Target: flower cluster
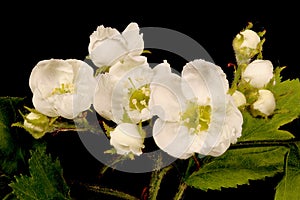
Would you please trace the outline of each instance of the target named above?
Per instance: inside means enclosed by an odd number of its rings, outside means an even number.
[[[96,151],[95,157],[103,164],[96,176],[102,178],[109,167],[116,168],[120,171],[139,173],[152,171],[148,181],[141,192],[141,199],[157,199],[158,191],[163,189],[162,180],[168,171],[174,169],[179,180],[178,190],[173,199],[181,199],[187,187],[191,187],[205,191],[210,190],[219,190],[249,184],[249,180],[263,180],[281,173],[282,178],[274,190],[276,200],[299,197],[300,175],[300,145],[298,136],[281,127],[300,117],[300,80],[283,80],[280,73],[286,67],[278,66],[262,56],[262,47],[265,41],[265,31],[254,31],[251,23],[233,37],[232,44],[235,62],[229,64],[233,69],[233,78],[230,83],[221,67],[210,61],[200,58],[189,60],[183,65],[180,71],[174,69],[166,59],[154,64],[148,61],[147,53],[153,53],[146,48],[142,31],[137,23],[132,22],[121,32],[114,28],[99,26],[90,35],[90,41],[87,46],[88,54],[84,60],[74,59],[55,59],[41,60],[33,67],[29,79],[29,86],[33,94],[32,99],[33,108],[25,106],[26,115],[20,108],[21,121],[11,124],[24,129],[32,135],[33,145],[28,165],[31,178],[26,175],[16,176],[9,186],[14,190],[7,195],[13,195],[20,199],[49,199],[71,199],[69,192],[77,187],[77,182],[69,179],[70,190],[61,173],[61,168],[58,162],[54,162],[46,155],[44,138],[55,136],[60,132],[75,130],[89,152]],[[23,163],[26,156],[25,145],[18,146],[21,135],[8,127],[12,117],[21,100],[17,98],[0,98],[0,144],[1,166],[0,173],[4,172],[11,175],[18,170],[19,160]],[[112,195],[119,198],[138,199],[126,193],[105,186],[105,179],[100,180],[101,184],[94,186],[94,176],[91,182],[79,182],[78,186],[99,194]],[[155,147],[156,151],[148,152]]]
[[[110,143],[118,154],[126,155],[128,154],[141,155],[145,146],[144,141],[147,134],[143,128],[143,124],[157,118],[154,122],[152,133],[153,138],[157,146],[170,155],[177,158],[186,159],[195,154],[218,156],[224,153],[241,135],[243,119],[241,113],[236,104],[238,91],[236,91],[232,97],[229,93],[229,83],[221,67],[202,59],[198,59],[188,62],[183,68],[181,74],[174,74],[169,63],[165,60],[153,67],[150,66],[144,53],[144,43],[143,36],[137,23],[130,23],[121,34],[116,28],[100,26],[90,35],[90,42],[88,46],[89,58],[92,62],[93,66],[84,61],[73,59],[64,60],[60,59],[41,60],[32,70],[29,81],[30,88],[33,93],[33,104],[36,112],[51,118],[60,117],[75,120],[84,112],[92,108],[104,119],[114,122],[115,126],[110,128],[107,134],[110,139]],[[39,120],[32,121],[33,113],[25,115],[25,122],[29,121],[34,123],[24,123],[24,127],[36,138],[40,138],[49,130],[42,127],[37,128],[40,124]],[[260,91],[261,96],[253,106],[264,109],[264,100],[266,95],[264,91]],[[250,80],[257,85],[259,81],[251,79],[251,67],[244,72],[244,81]],[[246,43],[240,46],[248,48]],[[37,135],[38,130],[43,130]]]

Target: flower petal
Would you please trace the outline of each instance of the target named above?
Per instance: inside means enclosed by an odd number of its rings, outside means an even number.
[[[226,94],[229,88],[229,84],[227,78],[226,80],[226,75],[220,67],[210,62],[201,59],[197,59],[186,64],[182,71],[182,76],[183,80],[187,82],[191,89],[187,90],[186,88],[183,88],[183,92],[184,92],[188,99],[193,96],[197,97],[199,105],[207,104],[210,99],[213,103],[217,104],[224,103],[225,98],[225,94]],[[192,89],[193,95],[190,94]]]
[[[214,135],[212,131],[209,132],[206,139],[204,148],[199,152],[201,154],[214,156],[218,156],[222,155],[229,147],[231,143],[232,144],[236,143],[238,138],[241,137],[242,127],[243,121],[243,117],[240,111],[236,106],[231,96],[228,96],[228,102],[226,108],[226,118],[223,124],[214,124],[211,126],[218,126],[221,128],[217,128],[220,130],[219,134]]]
[[[112,120],[113,119],[112,110],[112,95],[113,89],[116,83],[117,79],[113,76],[110,74],[106,73],[104,74],[100,74],[97,78],[98,81],[96,87],[93,100],[93,106],[97,113],[108,120]]]
[[[143,34],[140,34],[140,30],[139,27],[137,23],[131,22],[122,33],[123,36],[127,42],[127,47],[130,53],[131,53],[134,55],[140,55],[142,52],[144,48],[144,45]]]
[[[54,110],[53,104],[51,98],[47,98],[47,99],[42,98],[41,92],[37,89],[35,91],[34,89],[32,100],[33,104],[36,109],[37,110],[41,113],[47,116],[51,117],[55,117],[59,116],[59,115],[55,109]]]
[[[170,155],[177,158],[184,159],[188,158],[193,155],[194,152],[190,150],[191,147],[193,143],[196,138],[196,134],[189,134],[187,128],[183,126],[180,126],[180,123],[176,122],[166,122],[158,118],[155,122],[153,129],[153,138],[157,146],[161,149],[166,152]]]
[[[98,67],[106,66],[110,66],[112,65],[123,57],[127,53],[127,49],[125,45],[123,45],[124,41],[120,43],[120,40],[122,40],[121,36],[115,36],[114,38],[105,40],[101,42],[101,45],[99,45],[93,49],[90,53],[90,57],[94,64]]]
[[[181,90],[181,86],[182,84],[180,76],[173,73],[171,73],[171,69],[169,64],[165,62],[158,65],[154,67],[154,77],[150,85],[151,93],[149,103],[149,107],[153,115],[156,115],[163,120],[173,122],[179,121],[180,117],[180,114],[184,108],[185,102],[185,98]]]
[[[149,64],[147,62],[147,58],[144,56],[136,56],[128,55],[130,56],[126,56],[122,62],[120,61],[119,61],[110,67],[109,72],[111,74],[117,77],[122,77],[132,69],[135,67],[141,66],[142,65],[149,66]]]
[[[110,38],[110,39],[116,36],[116,35],[120,35],[119,31],[117,29],[109,27],[104,27],[104,25],[101,25],[97,27],[96,31],[93,32],[90,36],[90,42],[88,48],[89,53],[91,53],[94,48],[102,41],[108,38]]]
[[[60,116],[61,116],[68,119],[72,119],[76,117],[81,111],[84,111],[76,108],[74,105],[73,96],[72,94],[65,94],[63,95],[57,95],[55,96],[55,100],[53,105],[59,115]]]

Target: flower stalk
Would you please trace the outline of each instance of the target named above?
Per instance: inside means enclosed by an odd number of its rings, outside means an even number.
[[[179,186],[178,189],[178,190],[173,199],[174,200],[181,200],[183,197],[185,190],[186,192],[187,187],[188,187],[186,183],[182,181]]]
[[[151,177],[150,183],[149,186],[149,193],[148,200],[156,200],[157,198],[161,183],[164,177],[167,173],[167,172],[173,168],[172,164],[160,170],[156,170],[152,172]]]

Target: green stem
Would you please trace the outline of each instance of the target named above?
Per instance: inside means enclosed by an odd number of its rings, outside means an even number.
[[[138,200],[140,199],[136,197],[126,193],[116,190],[109,188],[102,187],[97,185],[94,185],[80,184],[83,185],[89,190],[97,193],[101,193],[103,194],[112,196],[117,197],[121,199],[130,200]]]
[[[194,154],[193,156],[189,158],[189,160],[188,165],[184,174],[184,175],[180,181],[180,185],[178,186],[178,190],[176,194],[175,195],[173,200],[178,200],[182,199],[183,196],[185,191],[187,188],[188,187],[184,181],[185,180],[189,177],[191,173],[190,172],[193,168],[195,164],[196,166],[196,171],[199,170],[200,166],[200,164]]]
[[[119,162],[124,160],[126,157],[125,157],[122,155],[118,157],[114,160],[108,165],[103,166],[100,171],[99,173],[99,177],[102,177],[107,170],[115,165]]]
[[[161,183],[163,178],[170,169],[174,166],[170,165],[158,171],[157,170],[152,172],[151,177],[150,183],[149,186],[149,193],[148,200],[156,200],[158,195],[158,192],[160,188]]]
[[[185,191],[187,188],[188,187],[186,183],[182,181],[179,186],[178,189],[178,190],[174,198],[172,199],[174,200],[178,200],[182,199],[183,196]]]
[[[229,90],[229,94],[232,95],[235,91],[237,89],[238,83],[240,80],[242,71],[242,67],[239,65],[238,64],[237,68],[234,73],[234,78],[232,82],[231,88]]]

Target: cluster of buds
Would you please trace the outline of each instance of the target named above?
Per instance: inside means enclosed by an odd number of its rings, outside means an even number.
[[[251,31],[252,23],[246,29],[237,34],[233,41],[233,45],[239,69],[236,71],[240,74],[236,74],[239,80],[236,86],[235,90],[232,95],[237,106],[241,108],[242,107],[246,107],[250,109],[251,114],[258,116],[267,117],[273,114],[276,107],[276,101],[274,95],[268,88],[269,85],[275,84],[274,77],[274,68],[272,62],[269,60],[262,59],[262,45],[264,41],[260,39],[265,32],[260,32],[258,33],[252,30]]]

